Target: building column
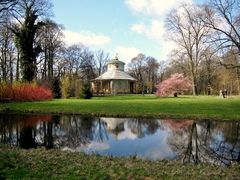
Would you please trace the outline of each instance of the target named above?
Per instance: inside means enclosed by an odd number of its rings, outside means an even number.
[[[110,80],[110,94],[114,93],[113,92],[113,85],[112,81],[114,80]]]
[[[100,92],[104,93],[103,92],[102,83],[102,79],[100,82]]]

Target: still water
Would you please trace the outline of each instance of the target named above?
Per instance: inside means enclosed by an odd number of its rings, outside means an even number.
[[[48,149],[53,148],[76,152],[94,153],[102,155],[123,156],[135,156],[139,158],[154,160],[180,160],[184,162],[208,162],[220,165],[229,165],[233,162],[240,162],[240,121],[229,122],[202,120],[204,121],[184,120],[159,119],[123,118],[99,117],[85,117],[73,115],[20,115],[0,114],[0,142],[24,148],[30,148],[45,147]]]

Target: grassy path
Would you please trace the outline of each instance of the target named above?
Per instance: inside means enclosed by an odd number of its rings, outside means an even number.
[[[240,97],[230,97],[225,99],[221,99],[216,96],[199,96],[195,97],[191,96],[184,96],[176,98],[158,98],[154,96],[128,95],[122,96],[95,97],[89,100],[79,99],[64,99],[48,101],[36,102],[10,103],[0,104],[0,112],[12,111],[19,112],[30,112],[53,113],[79,114],[84,115],[102,116],[141,117],[174,118],[184,118],[207,119],[237,120],[240,120]]]

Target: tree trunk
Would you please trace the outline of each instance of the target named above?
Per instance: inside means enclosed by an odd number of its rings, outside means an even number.
[[[9,69],[10,81],[12,84],[13,80],[13,71],[12,60],[12,56],[10,53],[9,58]]]
[[[196,82],[196,78],[193,74],[192,76],[192,86],[193,96],[196,96],[197,95]]]
[[[237,83],[238,95],[240,94],[240,71],[238,67],[236,68],[237,74]]]
[[[19,81],[19,63],[20,59],[19,55],[19,51],[17,49],[17,56],[16,69],[16,81]]]

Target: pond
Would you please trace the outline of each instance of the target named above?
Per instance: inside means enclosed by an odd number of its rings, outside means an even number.
[[[0,142],[14,146],[19,146],[23,148],[30,148],[45,147],[48,149],[53,148],[75,152],[84,152],[88,154],[94,153],[102,155],[121,156],[133,156],[138,158],[154,160],[180,160],[184,162],[208,162],[219,165],[230,165],[231,163],[240,161],[240,121],[231,122],[204,120],[200,121],[190,120],[154,119],[128,118],[96,117],[86,117],[74,115],[54,115],[0,114]]]

